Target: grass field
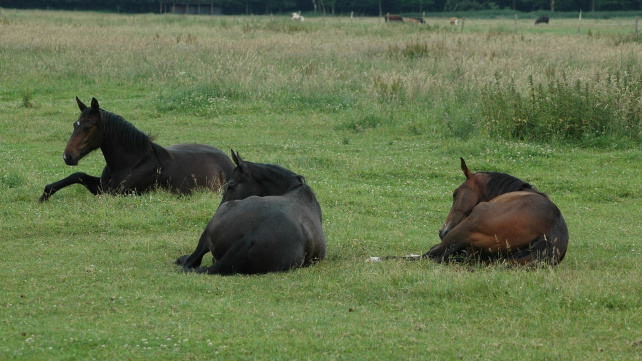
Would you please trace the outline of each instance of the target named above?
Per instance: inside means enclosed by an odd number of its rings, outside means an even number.
[[[514,34],[510,18],[501,26],[468,22],[463,32],[436,18],[426,26],[381,23],[376,19],[310,19],[297,24],[284,17],[196,17],[1,10],[0,22],[0,360],[207,359],[353,359],[642,360],[642,176],[641,117],[642,44],[629,27],[578,36],[576,23],[545,32],[520,19],[529,30]],[[93,196],[80,186],[65,188],[45,203],[37,202],[45,185],[76,171],[99,175],[104,164],[101,152],[92,153],[71,169],[60,157],[78,114],[75,96],[87,103],[95,96],[103,108],[122,116],[164,145],[193,141],[238,151],[248,161],[280,164],[307,177],[323,209],[328,252],[326,260],[309,268],[258,276],[207,276],[181,273],[172,260],[192,251],[222,195],[205,191],[182,197],[158,191],[138,196]],[[439,241],[437,233],[449,210],[453,191],[463,180],[458,159],[463,156],[473,171],[505,171],[535,185],[559,206],[569,226],[570,242],[566,259],[557,267],[526,271],[498,266],[439,265],[428,261],[365,263],[366,257],[424,252]],[[507,115],[508,122],[538,122],[538,115],[563,125],[551,132],[522,127],[507,135],[493,127],[492,115]],[[597,130],[585,121],[589,116],[607,125]],[[577,137],[566,137],[565,129],[579,132]]]

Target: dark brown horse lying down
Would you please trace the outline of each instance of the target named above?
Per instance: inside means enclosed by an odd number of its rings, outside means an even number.
[[[422,256],[441,262],[448,262],[452,257],[462,255],[485,261],[503,260],[509,263],[524,264],[545,262],[554,265],[562,261],[566,253],[569,236],[567,226],[558,208],[546,195],[534,189],[531,185],[505,173],[489,172],[471,173],[462,157],[461,168],[467,180],[454,191],[452,208],[439,234],[442,241]]]
[[[252,274],[282,271],[297,267],[308,266],[316,261],[324,259],[326,251],[326,241],[322,226],[322,214],[320,206],[311,188],[305,183],[304,178],[278,165],[254,163],[244,161],[232,151],[232,157],[236,165],[227,185],[220,205],[202,234],[196,249],[192,254],[180,257],[174,262],[183,266],[185,271],[225,275],[237,273]],[[198,268],[204,255],[211,251],[214,258],[214,264],[210,267]]]
[[[234,166],[229,157],[218,148],[200,144],[180,144],[164,147],[154,143],[150,137],[136,128],[120,116],[100,109],[97,99],[93,98],[89,108],[76,97],[81,113],[74,125],[74,130],[64,151],[63,158],[66,164],[74,166],[86,155],[97,148],[101,149],[106,162],[101,177],[91,176],[85,173],[78,172],[51,184],[46,185],[40,201],[46,201],[52,195],[61,189],[73,184],[83,184],[92,194],[107,193],[143,192],[158,187],[178,193],[189,193],[196,188],[221,189],[231,174]]]

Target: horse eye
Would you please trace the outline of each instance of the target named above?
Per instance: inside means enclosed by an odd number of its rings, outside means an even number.
[[[73,126],[74,128],[75,129],[80,126],[80,122],[78,121],[76,122],[75,122]]]

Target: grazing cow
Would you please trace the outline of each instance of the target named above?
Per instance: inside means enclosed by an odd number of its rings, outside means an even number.
[[[422,18],[414,18],[410,17],[412,18],[407,18],[405,19],[409,22],[423,24],[425,23],[425,20]]]
[[[548,24],[549,22],[549,17],[545,16],[541,16],[535,20],[535,25],[543,23]]]
[[[450,20],[450,25],[458,25],[458,23],[459,19],[455,17],[452,17]]]
[[[292,20],[296,21],[300,21],[302,22],[304,21],[304,17],[300,15],[300,11],[297,13],[292,13]]]
[[[385,17],[385,21],[388,22],[402,22],[404,21],[403,17],[402,17],[398,15],[389,15],[388,13]]]

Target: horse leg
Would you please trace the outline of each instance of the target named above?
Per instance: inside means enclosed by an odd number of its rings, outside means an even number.
[[[451,256],[459,252],[464,250],[470,246],[467,235],[463,231],[465,220],[448,233],[440,243],[432,247],[428,252],[421,256],[421,258],[429,258],[439,263],[448,263]]]
[[[100,177],[91,176],[85,173],[79,172],[71,174],[67,177],[60,180],[56,182],[46,185],[43,193],[39,200],[41,202],[47,201],[53,194],[62,189],[68,186],[75,184],[81,184],[87,188],[93,195],[97,195],[100,191],[101,181]]]
[[[216,261],[213,265],[205,269],[200,269],[196,272],[202,273],[226,275],[229,275],[242,272],[249,252],[252,246],[252,241],[246,238],[244,238],[233,245],[220,260]]]
[[[210,252],[211,242],[210,236],[211,232],[208,225],[203,233],[202,233],[195,251],[188,255],[184,255],[176,259],[175,263],[184,267],[186,272],[190,272],[201,264],[203,256],[209,252]]]

